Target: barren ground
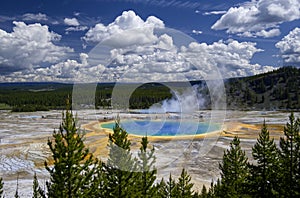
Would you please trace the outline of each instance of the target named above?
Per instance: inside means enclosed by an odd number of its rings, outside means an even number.
[[[227,111],[222,130],[206,135],[183,137],[175,138],[149,137],[150,143],[155,147],[157,160],[156,165],[158,172],[158,178],[167,177],[171,172],[176,178],[180,173],[182,168],[186,168],[192,177],[192,180],[195,184],[195,189],[201,189],[203,184],[210,185],[211,180],[216,180],[219,176],[219,172],[218,165],[233,136],[238,135],[241,139],[241,145],[251,160],[251,148],[257,137],[264,119],[265,119],[272,137],[278,140],[283,134],[283,126],[288,120],[289,112],[229,111]],[[0,111],[0,175],[5,180],[4,188],[6,197],[13,197],[16,189],[17,178],[19,178],[19,195],[22,197],[31,197],[32,180],[35,171],[42,186],[48,178],[48,175],[44,168],[44,161],[50,159],[50,154],[47,144],[47,140],[51,135],[54,129],[58,128],[61,121],[61,111],[40,112],[26,113],[11,113],[7,111]],[[109,131],[101,128],[100,121],[114,119],[117,113],[103,110],[94,111],[90,110],[82,110],[77,112],[79,123],[82,127],[86,129],[86,143],[90,150],[96,156],[105,162],[107,153],[107,138]],[[193,119],[200,117],[200,121],[208,121],[210,117],[210,111],[203,111],[184,119]],[[134,153],[138,152],[140,137],[134,136],[130,136],[132,143],[132,149]],[[150,115],[140,114],[120,113],[120,118],[143,118]],[[160,119],[160,116],[167,116],[172,118],[172,114],[166,115],[153,115],[156,119]],[[294,115],[299,118],[299,112]],[[226,112],[219,112],[222,114]]]

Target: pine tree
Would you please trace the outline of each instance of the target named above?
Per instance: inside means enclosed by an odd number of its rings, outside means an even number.
[[[219,178],[216,183],[215,185],[213,181],[212,180],[210,187],[207,191],[206,196],[204,196],[202,197],[212,198],[216,198],[221,196],[218,196],[221,190],[221,183]],[[199,196],[201,197],[203,195]]]
[[[175,180],[173,179],[171,174],[170,173],[168,181],[166,183],[166,196],[164,196],[170,198],[177,197],[178,193],[178,186],[176,184]]]
[[[220,179],[217,179],[217,182],[214,184],[212,181],[211,186],[208,192],[208,196],[206,197],[211,198],[222,198],[226,196],[223,196],[223,192],[225,188],[226,187],[222,186]]]
[[[164,178],[162,178],[160,182],[156,184],[156,196],[154,197],[163,197],[167,194],[166,191],[167,191],[166,188],[166,181],[165,183]]]
[[[184,198],[189,198],[193,196],[193,192],[192,187],[193,189],[193,183],[191,183],[191,178],[190,176],[184,168],[181,173],[181,175],[178,179],[177,187],[178,189],[178,193],[179,197]]]
[[[91,181],[91,189],[95,189],[91,192],[90,198],[94,198],[105,197],[106,194],[107,196],[106,187],[107,183],[105,173],[103,167],[104,167],[104,163],[100,161],[98,165],[97,165]]]
[[[127,197],[139,197],[138,190],[136,185],[137,169],[137,163],[135,159],[133,159],[130,149],[131,142],[128,139],[128,134],[120,125],[120,120],[118,117],[113,129],[113,133],[109,135],[109,153],[108,157],[107,164],[104,165],[104,169],[106,177],[107,185],[105,186],[105,190],[108,194],[105,195],[105,197],[116,197],[120,198]]]
[[[37,178],[36,173],[34,173],[33,188],[33,198],[38,198],[39,196],[39,186]]]
[[[156,179],[156,174],[157,170],[155,169],[154,164],[156,159],[154,155],[154,147],[149,151],[147,150],[148,144],[148,140],[147,136],[142,138],[141,144],[140,151],[138,154],[139,160],[139,186],[139,190],[141,193],[141,197],[152,197],[156,194],[155,189],[153,186]]]
[[[253,147],[252,150],[253,159],[257,161],[257,165],[253,165],[251,168],[251,186],[252,192],[255,197],[272,197],[277,195],[276,191],[278,188],[278,176],[279,161],[278,150],[274,142],[274,139],[270,139],[269,132],[266,125],[264,120],[263,126],[260,133],[256,143]]]
[[[291,197],[300,196],[300,180],[299,176],[300,172],[300,133],[299,135],[300,122],[299,118],[296,120],[293,113],[289,117],[289,121],[284,128],[284,137],[280,138],[280,150],[281,148],[280,157],[281,175],[280,189],[282,190],[281,193],[286,197]]]
[[[4,197],[3,196],[4,190],[3,192],[3,187],[4,183],[3,185],[3,180],[0,176],[0,198]]]
[[[83,141],[84,139],[84,134],[77,126],[76,120],[70,110],[70,105],[67,100],[67,108],[65,114],[63,114],[63,120],[58,132],[55,130],[53,134],[54,141],[48,140],[48,145],[52,153],[53,162],[53,166],[46,161],[45,164],[46,169],[50,174],[50,182],[47,182],[48,197],[58,197],[73,198],[88,197],[91,193],[94,190],[90,188],[91,184],[91,179],[95,170],[96,161],[85,146]]]
[[[207,198],[208,196],[208,198],[213,197],[217,197],[213,195],[216,193],[215,192],[214,189],[215,191],[215,186],[212,180],[209,190],[208,188]],[[219,182],[219,179],[218,180]]]
[[[241,149],[240,145],[240,141],[238,137],[234,137],[234,138],[230,144],[230,149],[225,152],[223,157],[222,164],[219,165],[221,172],[221,189],[223,197],[238,197],[241,195],[245,194],[245,187],[248,175],[249,175],[248,159],[245,154],[245,152]]]
[[[44,191],[40,188],[39,183],[37,178],[36,173],[34,173],[33,188],[33,198],[44,198],[45,196],[45,195]]]
[[[157,195],[154,197],[165,198],[175,198],[180,197],[178,193],[178,187],[174,179],[173,179],[171,174],[170,173],[168,180],[165,182],[163,177],[161,181],[157,186]]]
[[[204,184],[201,190],[201,194],[198,196],[201,198],[208,198],[208,193],[207,189],[205,185]]]

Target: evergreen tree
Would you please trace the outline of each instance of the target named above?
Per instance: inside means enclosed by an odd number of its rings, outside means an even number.
[[[178,195],[178,186],[177,186],[175,181],[172,177],[170,173],[169,178],[169,179],[166,183],[166,197],[170,198],[177,197]]]
[[[104,163],[100,161],[98,165],[97,165],[91,181],[91,189],[94,189],[91,193],[90,197],[93,198],[105,197],[106,194],[107,196],[106,187],[107,183],[106,178],[103,167],[104,167]]]
[[[40,188],[39,183],[37,178],[36,173],[34,173],[33,188],[33,198],[44,198],[45,196],[45,192]]]
[[[219,165],[221,172],[221,190],[223,197],[240,197],[240,196],[245,194],[246,190],[245,191],[245,187],[247,180],[248,175],[249,177],[249,172],[248,159],[245,154],[245,152],[241,149],[240,145],[240,141],[238,137],[234,137],[234,138],[230,144],[230,149],[225,152],[223,157],[222,164]]]
[[[148,144],[148,140],[147,136],[142,138],[141,144],[140,151],[138,154],[139,160],[139,190],[141,193],[141,197],[152,197],[156,194],[155,189],[153,186],[156,179],[156,174],[157,170],[155,169],[154,164],[156,159],[154,155],[154,147],[149,151],[147,150]]]
[[[220,179],[217,179],[217,182],[214,184],[212,181],[211,186],[208,192],[208,198],[221,198],[226,197],[222,194],[225,192],[223,192],[225,188],[226,187],[222,186]]]
[[[198,196],[201,198],[208,198],[208,193],[207,189],[205,185],[204,184],[201,190],[201,194]]]
[[[280,166],[282,167],[281,172],[281,180],[280,184],[281,184],[280,188],[282,191],[283,196],[287,197],[291,197],[300,196],[300,180],[299,176],[300,172],[300,137],[299,132],[300,124],[300,120],[295,118],[293,112],[289,117],[289,121],[284,128],[284,137],[280,138],[280,150],[281,148],[280,157]]]
[[[67,108],[65,114],[63,114],[63,120],[58,132],[55,130],[53,134],[54,141],[48,140],[48,145],[52,154],[53,162],[53,166],[46,161],[45,164],[46,169],[50,174],[50,182],[47,182],[47,189],[48,197],[56,197],[73,198],[88,197],[91,193],[94,190],[90,188],[91,184],[91,179],[94,173],[96,161],[85,146],[83,141],[84,139],[84,135],[82,131],[77,127],[76,120],[70,110],[70,105],[67,100]]]
[[[222,196],[221,187],[221,183],[219,178],[215,184],[214,183],[212,180],[211,185],[209,189],[207,194],[207,198],[213,198],[224,197]]]
[[[157,185],[157,196],[155,197],[164,198],[175,198],[180,197],[178,193],[178,187],[175,181],[170,174],[168,179],[166,183],[163,178],[162,178],[161,182]]]
[[[3,181],[1,177],[0,178],[0,198],[4,197],[3,196]]]
[[[104,197],[116,197],[120,198],[127,197],[137,197],[139,196],[138,192],[138,188],[136,186],[137,180],[136,182],[137,172],[137,163],[135,159],[133,159],[130,149],[131,142],[128,139],[128,134],[120,125],[120,120],[118,117],[113,129],[113,133],[109,135],[109,153],[107,163],[104,167],[106,178],[107,183],[105,191],[107,193]]]
[[[274,139],[270,139],[269,132],[266,125],[264,120],[263,126],[260,133],[256,143],[253,147],[252,150],[253,159],[257,161],[257,165],[253,165],[251,168],[251,180],[250,178],[251,184],[252,192],[255,197],[273,197],[277,195],[278,185],[278,174],[279,162],[278,151],[274,142]]]
[[[39,198],[39,186],[37,178],[36,173],[34,174],[33,187],[33,198]]]
[[[166,183],[164,180],[164,178],[162,178],[160,182],[157,184],[156,185],[156,196],[154,197],[157,197],[162,198],[167,196],[167,192]]]
[[[181,173],[181,175],[178,180],[177,186],[178,190],[178,193],[179,197],[184,198],[189,198],[193,196],[193,191],[192,189],[194,184],[192,183],[191,182],[191,178],[190,176],[184,168]]]

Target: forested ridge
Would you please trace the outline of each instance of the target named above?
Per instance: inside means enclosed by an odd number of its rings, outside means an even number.
[[[108,149],[108,160],[104,162],[95,157],[84,144],[85,135],[81,129],[77,127],[77,122],[68,104],[67,110],[63,114],[63,119],[59,129],[54,131],[52,137],[47,141],[51,152],[51,159],[45,162],[45,167],[51,177],[46,183],[46,187],[40,187],[36,174],[34,176],[32,192],[33,198],[50,197],[66,198],[77,197],[132,198],[136,197],[179,198],[188,198],[259,197],[263,198],[268,197],[300,197],[300,119],[295,118],[292,112],[289,118],[289,121],[284,128],[283,135],[280,139],[278,147],[271,138],[266,124],[264,123],[258,138],[252,149],[252,155],[255,162],[251,164],[240,145],[240,141],[237,136],[233,138],[228,149],[224,153],[221,163],[219,164],[220,176],[218,180],[212,182],[210,187],[203,186],[201,191],[195,191],[191,181],[191,177],[184,168],[177,180],[170,174],[168,178],[157,179],[157,170],[155,166],[156,157],[154,147],[150,145],[147,137],[142,137],[140,143],[140,149],[137,156],[134,156],[131,150],[131,142],[128,138],[128,134],[119,124],[119,119],[116,120],[113,132],[109,134]],[[0,177],[0,197],[6,195],[2,188],[5,184]],[[20,197],[17,184],[15,194],[16,198]]]
[[[300,83],[300,69],[292,67],[281,67],[283,68],[266,73],[248,77],[227,79],[223,80],[225,85],[228,109],[243,110],[296,110],[300,109],[300,93],[299,89]],[[72,96],[73,84],[53,83],[0,83],[0,108],[7,108],[7,105],[15,111],[28,111],[52,109],[63,109],[65,97]],[[182,86],[186,86],[186,84],[179,82],[167,83],[149,83],[139,86],[133,93],[130,98],[129,104],[131,109],[140,109],[149,108],[151,105],[172,97],[170,89],[162,84],[167,84],[178,87]],[[94,94],[96,108],[110,108],[112,92],[116,83],[99,83]],[[198,90],[206,100],[205,106],[201,107],[204,109],[210,109],[210,105],[209,90],[207,89],[205,81],[192,81],[190,85],[198,85],[202,88]],[[121,88],[126,89],[129,84],[120,84]],[[82,89],[83,98],[86,90]]]
[[[300,93],[299,89],[300,85],[300,69],[292,67],[283,67],[279,69],[271,72],[270,72],[249,77],[228,79],[225,84],[226,88],[227,96],[227,106],[232,109],[235,109],[234,106],[241,109],[253,109],[258,110],[262,109],[271,110],[299,109],[300,109]]]

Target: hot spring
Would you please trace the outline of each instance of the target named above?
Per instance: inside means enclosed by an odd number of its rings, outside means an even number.
[[[148,135],[149,136],[177,136],[196,135],[203,134],[219,130],[221,129],[221,125],[217,124],[213,124],[205,122],[190,121],[170,120],[154,120],[156,121],[150,120],[124,120],[120,122],[121,127],[127,131],[130,134],[142,136]],[[114,121],[101,124],[101,128],[110,129],[112,130],[115,125]]]

